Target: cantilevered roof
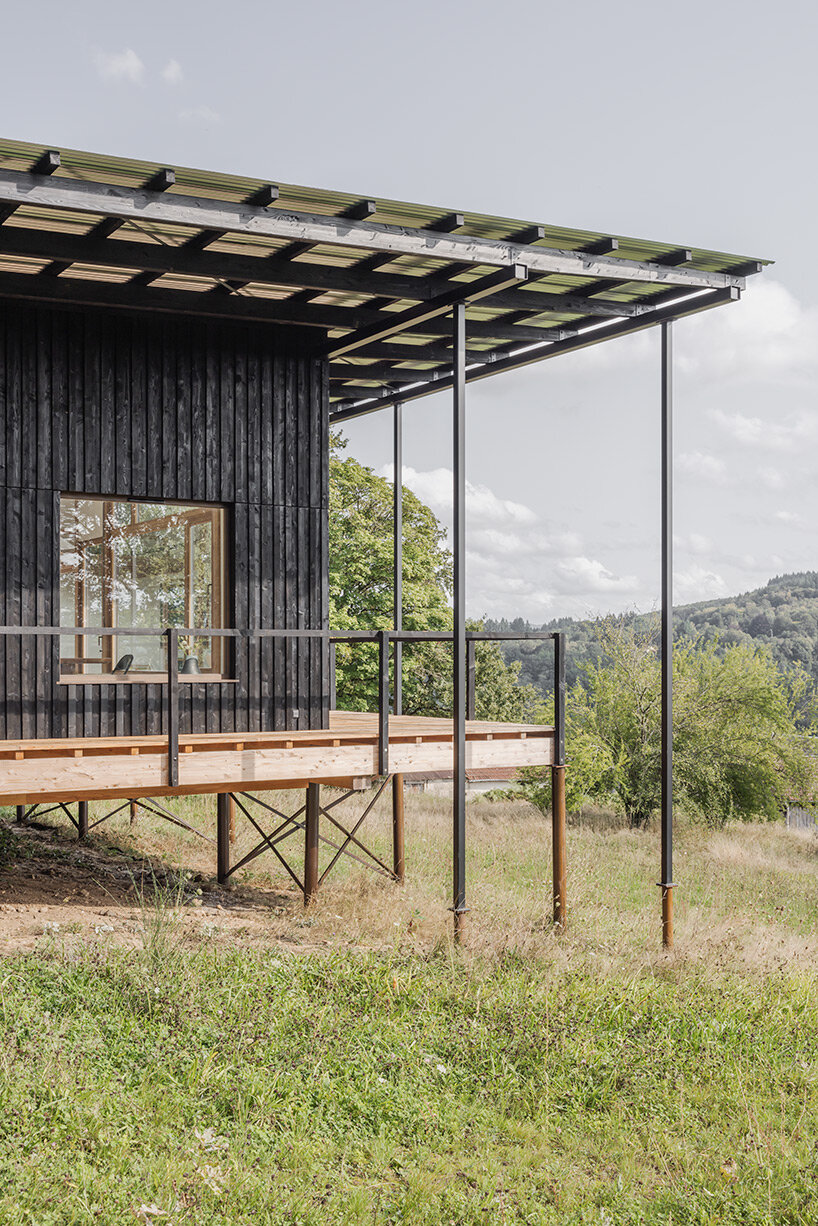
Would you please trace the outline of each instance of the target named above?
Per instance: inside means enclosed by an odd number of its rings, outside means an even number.
[[[451,306],[466,301],[468,379],[476,379],[731,301],[766,261],[692,247],[297,186],[10,141],[0,140],[0,295],[55,302],[69,302],[300,325],[314,330],[316,353],[329,356],[332,417],[337,421],[441,389],[451,383]]]

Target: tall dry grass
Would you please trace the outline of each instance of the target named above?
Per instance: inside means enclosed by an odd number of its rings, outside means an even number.
[[[753,969],[772,970],[796,961],[802,970],[818,968],[818,939],[813,935],[818,897],[818,837],[775,824],[734,824],[714,833],[680,818],[675,839],[676,943],[670,956],[660,948],[658,832],[628,830],[614,814],[589,811],[569,826],[568,847],[570,924],[566,934],[556,935],[551,924],[550,820],[524,800],[476,798],[469,801],[467,848],[468,894],[467,951],[494,956],[510,951],[550,960],[557,966],[588,964],[599,970],[655,969],[684,961],[706,970]],[[297,892],[273,856],[265,853],[236,875],[227,897],[259,906],[268,939],[309,947],[359,947],[426,952],[451,939],[451,802],[447,797],[406,790],[406,882],[402,887],[343,858],[325,882],[314,905],[305,913]],[[143,811],[131,827],[126,811],[99,829],[122,846],[198,873],[210,881],[215,873],[214,847]],[[391,794],[387,788],[358,834],[386,863],[391,857]],[[215,797],[193,797],[166,802],[177,814],[212,836],[215,832]],[[237,861],[258,842],[258,834],[239,812],[232,860]],[[373,796],[359,792],[332,811],[350,829]],[[263,798],[288,813],[303,802],[301,792],[268,793]],[[283,846],[299,875],[303,858],[303,836],[296,834]],[[337,842],[338,833],[322,818],[322,831]],[[274,820],[268,815],[258,818],[267,830]],[[322,849],[322,869],[333,852]],[[339,795],[325,788],[326,802]]]

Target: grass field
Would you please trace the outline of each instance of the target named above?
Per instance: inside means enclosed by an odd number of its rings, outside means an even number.
[[[160,876],[158,888],[106,908],[104,925],[78,902],[72,923],[51,924],[46,883],[71,867],[72,835],[3,834],[2,909],[20,917],[9,892],[15,881],[42,880],[30,946],[11,950],[1,963],[0,1220],[4,1223],[599,1223],[815,1223],[818,1219],[818,842],[775,826],[743,826],[712,834],[682,824],[678,836],[677,946],[670,955],[658,948],[657,834],[630,832],[599,816],[569,830],[571,929],[558,938],[549,925],[548,825],[524,803],[475,801],[469,815],[470,927],[464,949],[448,944],[448,814],[445,800],[411,795],[406,805],[409,880],[403,889],[352,869],[331,880],[310,915],[263,857],[232,894],[248,915],[246,932],[227,923],[228,899],[205,882]],[[205,876],[212,853],[184,832],[142,819],[102,828],[111,862],[136,866],[144,852]],[[179,811],[203,824],[213,805],[179,801]],[[388,813],[384,804],[373,841],[388,845]],[[242,829],[235,854],[251,841]]]

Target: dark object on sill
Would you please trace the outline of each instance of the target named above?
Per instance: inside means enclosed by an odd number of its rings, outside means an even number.
[[[133,654],[125,654],[117,661],[112,671],[114,673],[118,673],[127,674],[133,663]]]
[[[185,674],[197,674],[201,672],[197,656],[189,655],[185,657],[180,669],[180,673]]]

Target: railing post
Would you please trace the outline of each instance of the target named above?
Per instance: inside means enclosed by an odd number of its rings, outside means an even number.
[[[467,639],[467,694],[466,719],[472,722],[476,717],[476,641],[472,639]]]
[[[554,653],[554,698],[555,716],[554,758],[551,770],[552,792],[552,856],[553,878],[553,919],[556,927],[563,930],[567,922],[566,808],[565,791],[565,642],[563,633],[553,635]]]
[[[379,658],[378,710],[379,722],[378,763],[378,772],[382,777],[389,774],[389,674],[390,632],[382,629],[378,634]]]
[[[168,670],[168,783],[170,787],[178,787],[179,749],[179,685],[178,662],[178,631],[174,628],[169,628],[167,632]]]
[[[320,808],[320,785],[316,782],[312,782],[307,785],[305,817],[304,904],[308,907],[317,893],[319,877],[319,830]]]
[[[331,638],[328,642],[328,679],[329,707],[330,711],[337,709],[336,656],[336,644]]]

